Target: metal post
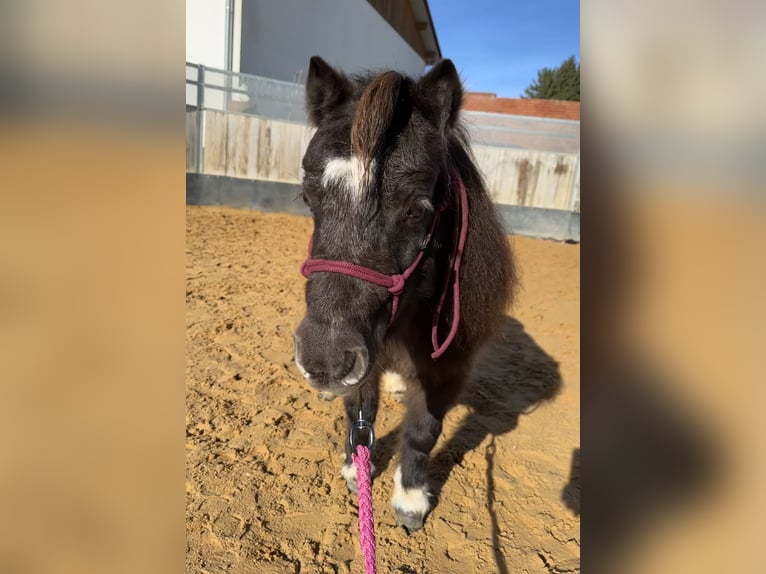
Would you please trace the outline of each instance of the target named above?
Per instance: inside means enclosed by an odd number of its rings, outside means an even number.
[[[197,173],[204,173],[204,117],[205,113],[204,109],[205,103],[205,99],[204,95],[205,89],[205,70],[204,66],[200,64],[197,68],[197,157]]]
[[[224,70],[229,73],[225,74],[224,108],[224,112],[228,112],[230,100],[232,95],[231,89],[232,85],[232,75],[231,77],[233,58],[233,25],[234,17],[233,0],[226,0],[226,14],[225,18],[226,22],[225,35],[225,55]]]

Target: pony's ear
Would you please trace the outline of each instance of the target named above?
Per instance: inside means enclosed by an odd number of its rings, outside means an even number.
[[[352,94],[352,84],[343,73],[334,69],[319,56],[313,56],[310,61],[306,85],[306,104],[309,121],[314,127],[318,127],[324,117],[335,108],[345,102]]]
[[[463,89],[459,75],[452,61],[448,59],[443,59],[418,81],[418,92],[421,103],[429,112],[441,131],[455,126],[463,100]]]

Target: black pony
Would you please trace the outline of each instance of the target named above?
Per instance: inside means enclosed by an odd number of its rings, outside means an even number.
[[[441,432],[443,418],[456,401],[479,350],[499,325],[516,281],[511,252],[494,207],[472,157],[459,117],[463,92],[458,73],[450,60],[443,60],[418,81],[394,72],[350,78],[317,57],[311,58],[306,89],[309,121],[317,128],[304,156],[303,197],[315,219],[309,260],[305,263],[307,312],[295,335],[295,361],[310,385],[323,393],[343,396],[350,430],[375,423],[380,378],[404,390],[406,406],[399,465],[395,472],[392,502],[398,523],[411,531],[420,528],[431,507],[426,481],[429,456]],[[350,489],[356,492],[356,476],[351,460],[351,442],[346,440],[346,461],[342,473]]]

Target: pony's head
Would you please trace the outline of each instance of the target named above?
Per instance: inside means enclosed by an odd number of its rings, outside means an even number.
[[[391,277],[409,268],[424,246],[438,209],[449,193],[448,142],[457,125],[463,90],[453,62],[444,59],[417,81],[393,71],[351,79],[318,57],[311,58],[306,88],[308,118],[316,130],[303,159],[304,176],[301,193],[314,219],[311,258],[347,262]],[[295,335],[295,362],[312,387],[344,395],[364,382],[371,371],[392,317],[393,298],[387,288],[340,273],[311,273],[306,284],[307,312]],[[419,285],[420,268],[406,283],[400,305],[415,297],[431,298],[433,287]],[[427,258],[421,267],[434,266]]]

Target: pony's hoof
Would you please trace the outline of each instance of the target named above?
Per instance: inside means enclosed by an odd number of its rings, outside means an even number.
[[[397,527],[401,526],[405,529],[408,535],[424,527],[424,516],[420,514],[404,512],[398,509],[395,509],[396,523]]]
[[[398,466],[394,474],[394,490],[391,502],[395,513],[396,521],[397,526],[403,526],[409,534],[422,528],[426,517],[431,509],[431,503],[427,489],[425,484],[418,486],[414,486],[407,488],[403,487],[401,466]]]
[[[325,401],[332,401],[335,397],[336,395],[329,391],[323,391],[319,392],[319,398]]]

